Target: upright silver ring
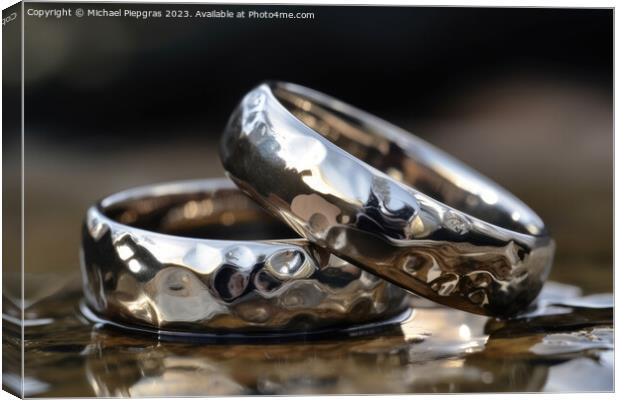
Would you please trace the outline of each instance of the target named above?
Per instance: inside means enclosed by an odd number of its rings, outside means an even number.
[[[523,309],[537,296],[550,269],[555,246],[540,218],[527,206],[501,187],[428,143],[389,123],[319,92],[295,84],[271,82],[258,86],[246,95],[233,113],[225,130],[220,151],[223,164],[229,175],[241,189],[308,240],[365,269],[431,300],[474,313],[503,316],[513,314]]]
[[[298,332],[379,321],[401,314],[408,308],[407,292],[316,247],[303,239],[259,240],[240,240],[245,236],[270,234],[280,238],[293,231],[258,207],[228,180],[217,179],[179,182],[147,186],[124,191],[105,198],[88,210],[83,230],[82,253],[82,270],[86,304],[97,316],[118,323],[170,331],[215,332]]]

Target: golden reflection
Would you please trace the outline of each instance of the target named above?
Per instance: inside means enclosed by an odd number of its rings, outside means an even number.
[[[189,219],[196,218],[198,214],[199,210],[198,203],[195,201],[189,201],[184,205],[183,209],[183,213],[184,217]]]
[[[235,214],[231,212],[223,212],[220,217],[220,221],[223,225],[228,226],[230,226],[234,224],[236,220]]]
[[[119,218],[119,221],[125,224],[130,224],[134,223],[137,219],[138,215],[134,210],[128,210],[124,212],[123,212]]]

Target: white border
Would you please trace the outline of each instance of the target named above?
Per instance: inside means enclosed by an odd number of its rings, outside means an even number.
[[[279,0],[265,1],[248,0],[242,1],[237,0],[221,1],[175,1],[153,0],[149,1],[117,2],[121,3],[176,3],[199,4],[292,4],[315,5],[372,5],[447,6],[500,7],[548,7],[571,8],[615,8],[615,1],[603,1],[599,0],[583,1],[574,0],[570,1],[547,0],[543,1],[469,1],[451,0],[447,2],[435,1],[423,1],[391,0],[386,2],[372,1],[360,1],[342,0],[338,1],[320,0],[309,1],[293,0],[283,1]],[[542,396],[546,399],[582,399],[586,397],[590,400],[605,399],[615,397],[614,394],[597,393],[553,394],[547,393],[531,394],[514,393],[516,394],[471,394],[458,395],[458,399],[479,400],[482,395],[486,399],[492,399],[508,397],[513,398],[532,398],[536,396]],[[615,162],[615,155],[618,151],[618,144],[615,138],[615,118],[619,110],[618,104],[614,101],[614,243],[614,249],[620,249],[620,241],[616,229],[620,220],[615,211],[618,207],[620,201],[615,194],[615,190],[619,182],[617,166]],[[422,400],[446,397],[451,395],[390,395],[372,397],[379,399],[401,399],[409,397]],[[615,27],[615,14],[614,16],[614,78],[616,73],[617,61],[617,50],[619,35]],[[24,159],[23,138],[23,79],[22,82],[22,172]],[[3,10],[17,2],[10,0],[0,0],[0,4]],[[23,180],[22,183],[22,263],[24,250],[23,223]],[[12,394],[2,391],[0,395],[0,399],[16,399]],[[339,400],[347,400],[357,396],[329,396],[330,399]],[[287,398],[291,396],[261,396],[261,399],[277,399]],[[618,276],[615,272],[615,250],[614,253],[614,288],[618,286]],[[614,100],[618,94],[618,85],[614,79]],[[86,1],[66,1],[80,3],[100,3],[96,1],[88,0]],[[323,396],[303,396],[308,399],[315,399]],[[232,400],[243,399],[243,397],[225,397]],[[615,298],[615,307],[618,307],[618,298]],[[614,378],[617,378],[617,371],[614,367]],[[2,71],[0,52],[0,72]],[[0,98],[0,118],[1,114],[1,96]],[[0,141],[0,153],[3,148]],[[0,207],[3,202],[0,195]],[[22,286],[23,284],[23,267],[22,269]],[[3,219],[0,214],[0,225]],[[22,63],[23,61],[23,45],[22,47]],[[23,11],[22,13],[22,28],[23,26]],[[614,364],[616,358],[614,353]],[[0,175],[0,185],[2,179]]]

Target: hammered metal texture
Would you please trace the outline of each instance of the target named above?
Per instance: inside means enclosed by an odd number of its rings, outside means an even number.
[[[537,296],[550,269],[555,246],[540,218],[523,203],[501,187],[422,140],[386,122],[320,93],[297,85],[282,83],[267,83],[259,86],[246,95],[233,113],[225,130],[220,149],[223,164],[229,175],[242,190],[311,242],[369,271],[431,300],[474,313],[504,316],[523,310]]]
[[[152,328],[201,332],[299,331],[371,322],[395,316],[408,308],[407,292],[318,248],[303,239],[263,241],[214,240],[159,233],[142,228],[147,225],[165,231],[172,225],[188,224],[194,227],[219,223],[222,229],[234,228],[235,220],[251,220],[260,224],[281,223],[266,214],[227,180],[201,180],[149,186],[131,190],[108,197],[89,209],[83,229],[82,264],[84,291],[87,304],[99,316],[114,321]]]

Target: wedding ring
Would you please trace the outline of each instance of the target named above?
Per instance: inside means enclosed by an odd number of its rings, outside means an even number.
[[[233,113],[225,130],[220,151],[223,164],[229,175],[242,190],[308,240],[342,258],[415,293],[442,304],[483,315],[506,316],[522,310],[537,296],[550,270],[555,245],[541,219],[523,203],[501,187],[428,143],[389,123],[321,93],[298,85],[274,82],[260,85],[246,95]]]
[[[288,227],[266,213],[229,181],[220,179],[187,181],[147,186],[124,191],[105,198],[88,210],[83,230],[81,260],[85,300],[89,310],[98,317],[121,324],[169,331],[216,332],[295,332],[379,321],[403,314],[409,307],[405,291],[326,252],[303,239],[284,239],[287,235],[296,236]],[[261,236],[270,235],[278,239],[260,240]]]

